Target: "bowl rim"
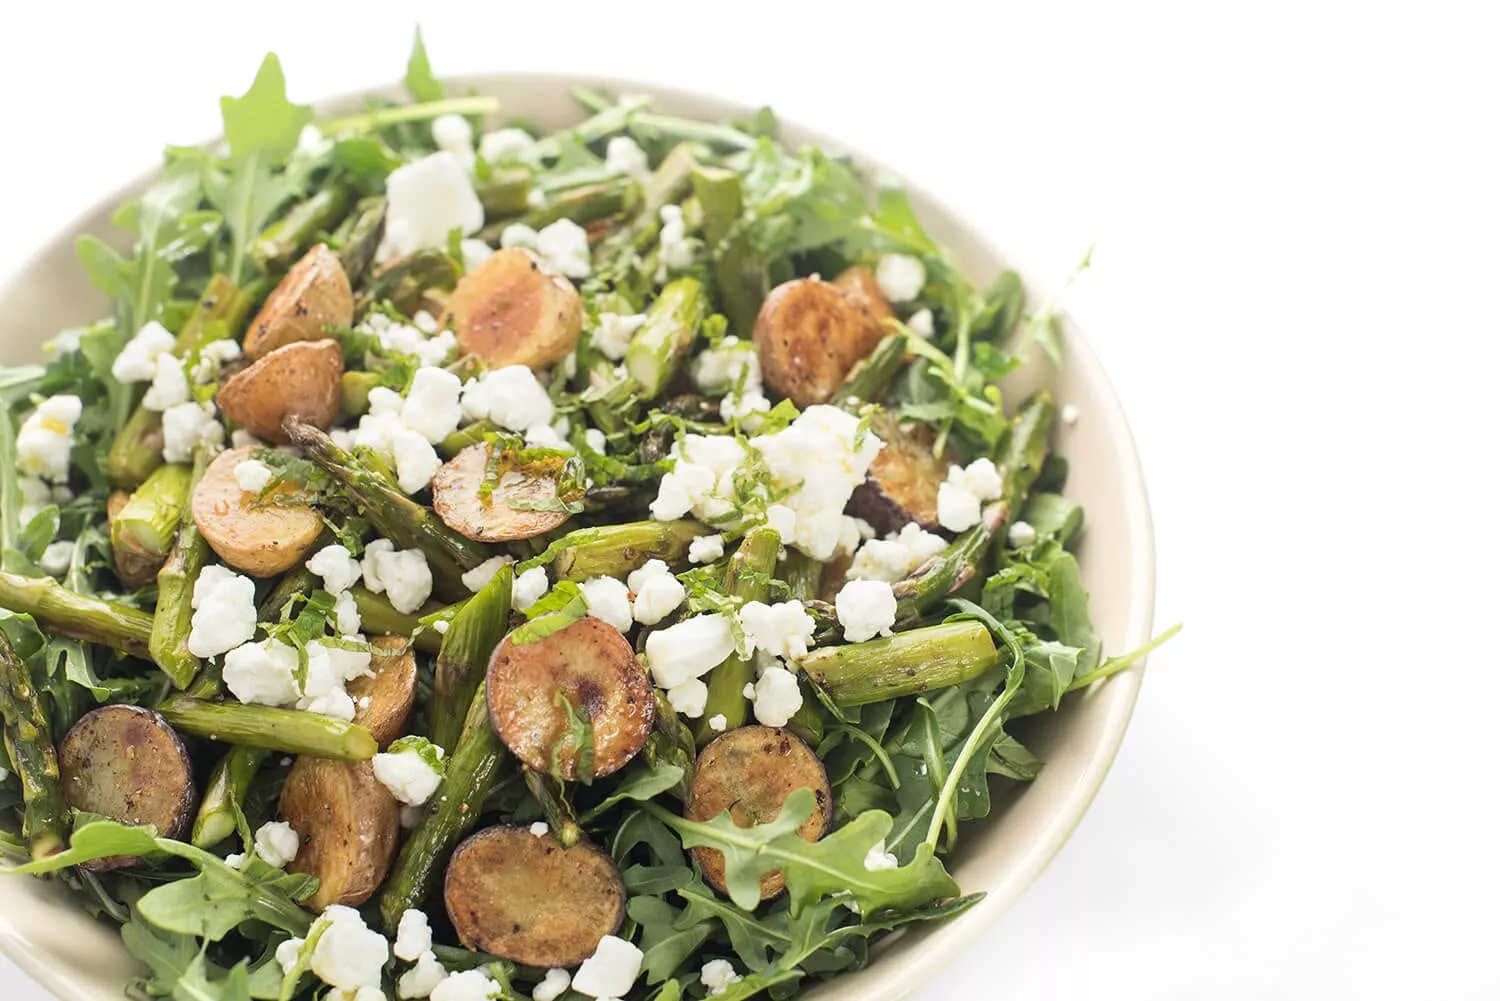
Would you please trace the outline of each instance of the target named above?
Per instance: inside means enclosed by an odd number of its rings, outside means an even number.
[[[1085,767],[1022,863],[1007,872],[997,885],[984,888],[984,897],[964,913],[946,922],[920,961],[906,963],[900,971],[882,971],[892,1000],[907,997],[935,976],[948,961],[968,951],[1045,871],[1086,815],[1119,752],[1136,706],[1148,657],[1085,691],[1111,688],[1112,706]],[[1110,449],[1119,457],[1131,563],[1134,569],[1126,615],[1127,649],[1134,649],[1151,638],[1154,619],[1156,568],[1154,525],[1140,456],[1119,396],[1081,326],[1064,307],[1062,311],[1067,366],[1085,366],[1089,380],[1100,390],[1091,403],[1090,420],[1106,423]],[[459,73],[438,77],[445,85],[475,88],[481,93],[528,87],[567,91],[580,86],[598,87],[613,93],[641,93],[668,103],[707,103],[723,117],[751,114],[757,106],[707,87],[685,88],[651,78],[545,71]],[[160,165],[144,168],[103,196],[89,200],[38,246],[38,251],[52,247],[102,211],[110,211],[134,197],[160,173]],[[943,195],[903,176],[903,182],[914,198],[944,216],[950,227],[997,259],[1009,260],[999,246]],[[54,993],[74,987],[68,976],[4,928],[0,928],[0,950],[40,985]],[[804,120],[778,116],[778,121],[805,142],[845,153],[866,167],[884,168],[882,160]],[[375,96],[404,93],[398,81],[337,92],[309,101],[317,116],[351,106]],[[26,280],[36,266],[37,253],[0,278],[0,298],[8,302],[10,291]],[[1009,261],[1022,272],[1030,298],[1048,283]],[[217,135],[199,144],[205,148],[220,141]]]

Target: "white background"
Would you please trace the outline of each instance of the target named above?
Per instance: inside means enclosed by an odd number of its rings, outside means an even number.
[[[1186,621],[1182,636],[1153,658],[1134,726],[1095,806],[1053,867],[980,945],[921,998],[1492,998],[1500,996],[1497,735],[1495,401],[1500,68],[1488,4],[1039,5],[873,4],[700,3],[421,5],[438,72],[543,69],[637,76],[773,104],[784,114],[846,137],[968,210],[982,227],[1060,276],[1092,240],[1096,267],[1070,300],[1110,371],[1140,440],[1160,542],[1158,624]],[[415,5],[302,4],[11,4],[3,18],[0,272],[92,200],[148,164],[165,141],[193,141],[216,130],[217,95],[244,90],[263,51],[278,50],[298,100],[393,79],[403,68]],[[44,996],[1,960],[0,985],[13,1001]]]

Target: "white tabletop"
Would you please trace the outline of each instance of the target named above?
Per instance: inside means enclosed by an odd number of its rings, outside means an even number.
[[[1058,861],[991,934],[920,997],[1179,999],[1495,997],[1500,800],[1492,736],[1500,682],[1491,627],[1497,608],[1493,424],[1500,177],[1494,99],[1500,88],[1492,27],[1436,4],[1378,5],[1033,4],[976,18],[963,3],[820,5],[763,1],[741,4],[569,4],[425,5],[426,37],[437,70],[550,69],[645,77],[761,102],[838,134],[907,171],[1061,275],[1091,240],[1096,266],[1070,301],[1103,357],[1134,425],[1151,489],[1159,542],[1159,624],[1186,621],[1182,635],[1153,658],[1134,725],[1101,796]],[[391,79],[404,63],[413,5],[303,3],[36,5],[6,15],[7,54],[0,64],[5,136],[1,272],[94,197],[147,164],[163,144],[214,132],[217,94],[242,91],[263,51],[279,50],[298,99]],[[44,997],[1,959],[0,986],[12,1001]]]

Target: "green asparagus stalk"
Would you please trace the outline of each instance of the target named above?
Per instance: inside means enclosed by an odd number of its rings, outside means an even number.
[[[530,207],[528,200],[532,185],[530,171],[523,168],[494,169],[487,179],[476,184],[475,190],[484,209],[484,218],[490,220],[512,217],[524,213]]]
[[[369,410],[369,395],[371,390],[381,385],[382,377],[379,372],[361,371],[345,371],[341,378],[341,400],[340,411],[343,416],[351,418],[361,416]]]
[[[409,499],[387,479],[366,469],[359,458],[335,444],[329,436],[310,424],[289,420],[285,428],[292,441],[303,448],[307,456],[339,482],[380,534],[403,548],[418,548],[425,554],[433,573],[436,592],[454,601],[470,593],[461,580],[462,574],[489,557],[484,548],[447,527],[431,510]]]
[[[51,739],[48,719],[32,682],[29,668],[15,652],[4,634],[0,632],[0,711],[4,724],[4,746],[10,762],[21,782],[23,800],[22,835],[27,840],[32,860],[40,860],[66,849],[71,815],[63,797],[56,752]]]
[[[152,614],[122,604],[72,592],[50,577],[31,578],[0,571],[0,607],[16,613],[31,615],[50,634],[110,646],[137,657],[148,658]]]
[[[357,191],[349,181],[341,179],[320,189],[264,229],[251,247],[251,257],[266,271],[275,271],[286,267],[323,234],[333,231],[353,208],[357,197]]]
[[[693,190],[702,207],[705,239],[714,256],[714,272],[719,295],[731,330],[745,333],[753,329],[762,302],[768,290],[768,274],[764,263],[754,251],[745,231],[733,236],[743,208],[743,193],[739,174],[721,167],[702,166],[695,169],[692,175]]]
[[[223,339],[238,339],[247,323],[255,298],[248,290],[241,289],[226,275],[214,275],[208,282],[193,311],[179,333],[174,351],[181,358],[204,344]]]
[[[262,764],[269,753],[265,748],[237,745],[229,749],[216,765],[202,799],[192,828],[191,841],[197,847],[209,849],[235,833],[243,818],[243,802]]]
[[[443,439],[436,447],[439,453],[446,458],[452,458],[465,448],[486,441],[486,435],[498,431],[500,427],[487,419],[483,419],[461,427]]]
[[[360,615],[363,631],[370,635],[395,635],[409,637],[416,633],[421,623],[421,616],[408,614],[397,611],[384,595],[378,595],[361,586],[355,586],[351,592]],[[441,650],[442,636],[430,629],[417,634],[414,643],[418,650],[435,654]]]
[[[170,554],[157,576],[158,600],[149,638],[150,657],[179,690],[188,686],[198,672],[201,661],[187,648],[191,628],[193,591],[200,572],[207,558],[208,547],[188,507],[183,510],[177,537]],[[200,448],[196,454],[187,492],[189,497],[208,465],[207,451]]]
[[[570,808],[563,800],[557,780],[527,767],[524,771],[524,780],[533,797],[541,807],[553,834],[565,848],[575,846],[582,837],[582,832]]]
[[[692,148],[687,144],[680,144],[672,149],[643,184],[639,210],[630,223],[607,238],[596,250],[595,259],[601,265],[595,272],[606,274],[617,271],[622,261],[633,260],[637,255],[645,256],[657,239],[661,224],[660,209],[681,199],[691,190],[691,176],[696,163]],[[654,267],[647,267],[647,273],[654,273]]]
[[[634,334],[625,354],[625,368],[638,386],[643,399],[650,400],[660,394],[685,358],[707,313],[707,302],[702,285],[695,279],[683,276],[667,284],[649,310],[646,321]]]
[[[553,542],[544,553],[522,565],[521,569],[550,563],[554,580],[584,581],[597,576],[624,577],[655,557],[672,565],[685,562],[692,541],[706,531],[701,525],[690,521],[643,521],[578,529]]]
[[[800,661],[803,672],[821,686],[838,706],[851,707],[914,695],[970,681],[995,665],[998,655],[988,628],[976,621],[956,621],[898,633],[889,637],[848,645],[815,649]]]
[[[1082,526],[1084,515],[1083,506],[1076,501],[1053,492],[1040,492],[1030,496],[1022,512],[1022,519],[1032,526],[1039,537],[1055,536],[1061,543],[1067,543]]]
[[[383,238],[386,212],[386,203],[384,197],[362,201],[356,210],[358,214],[351,230],[340,251],[340,260],[353,288],[360,287]]]
[[[916,575],[894,585],[892,589],[898,600],[896,629],[908,628],[919,621],[922,615],[970,578],[993,540],[1017,516],[1046,456],[1048,438],[1056,412],[1049,392],[1041,390],[1023,404],[1001,442],[997,464],[1002,483],[1002,495],[983,510],[980,523],[959,535],[950,546]]]
[[[115,550],[160,561],[167,556],[177,536],[193,477],[192,470],[185,465],[171,464],[158,467],[133,494],[110,524],[111,542]]]
[[[737,728],[745,724],[750,715],[749,704],[743,693],[744,686],[755,679],[754,658],[733,655],[710,672],[707,679],[708,695],[704,713],[694,724],[694,735],[700,746],[709,742],[721,732],[710,728],[708,721],[719,714],[725,718],[725,730]],[[781,546],[780,535],[773,529],[761,526],[749,530],[725,571],[724,588],[729,595],[744,601],[766,601],[769,596],[771,578]]]
[[[891,334],[879,341],[869,355],[862,359],[851,369],[834,401],[835,405],[852,406],[878,400],[905,360],[906,354],[906,338],[904,334]]]
[[[343,760],[366,760],[372,758],[379,748],[366,728],[316,713],[261,705],[201,700],[179,693],[166,698],[156,710],[177,729],[206,739],[288,753]]]
[[[163,463],[162,453],[164,438],[160,413],[138,406],[131,414],[111,444],[107,457],[107,466],[111,481],[117,486],[132,488],[144,482],[154,470]]]
[[[779,575],[788,585],[791,599],[805,602],[814,600],[818,597],[823,569],[823,563],[798,550],[788,547],[783,561],[779,569]]]
[[[752,149],[757,144],[755,136],[731,124],[709,123],[660,114],[641,109],[632,112],[628,119],[636,125],[659,135],[702,144],[729,152]],[[590,88],[573,88],[572,95],[584,110],[597,115],[615,107],[615,103],[603,92]]]
[[[439,882],[449,855],[460,839],[477,823],[485,800],[499,772],[506,753],[491,723],[485,692],[480,690],[471,702],[461,736],[447,764],[444,777],[420,822],[407,838],[388,877],[378,906],[386,931],[393,933],[406,909],[422,908]]]
[[[568,219],[581,225],[607,217],[632,212],[639,204],[642,196],[640,183],[633,178],[623,178],[570,189],[561,192],[548,203],[525,214],[520,221],[537,230],[561,219]]]
[[[501,567],[489,583],[459,609],[443,634],[434,674],[434,700],[429,712],[431,741],[451,752],[459,738],[467,709],[484,680],[490,657],[507,630],[511,605],[512,571],[509,565]]]

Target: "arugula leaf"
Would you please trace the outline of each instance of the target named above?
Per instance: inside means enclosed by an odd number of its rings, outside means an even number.
[[[609,795],[599,802],[580,817],[580,823],[590,823],[616,805],[627,800],[649,801],[679,785],[684,775],[684,768],[676,764],[638,760],[622,773]]]
[[[577,584],[569,581],[560,581],[545,595],[525,611],[529,621],[511,633],[511,642],[520,645],[538,642],[578,621],[587,615],[587,605]]]
[[[1075,557],[1070,553],[1060,550],[1047,566],[1049,621],[1053,632],[1062,644],[1081,649],[1075,669],[1079,673],[1087,673],[1098,663],[1102,644],[1092,626],[1088,610],[1088,594],[1083,585]]]
[[[563,757],[570,752],[576,756],[576,780],[590,786],[594,778],[595,743],[592,721],[589,711],[582,705],[574,706],[564,691],[558,690],[555,694],[555,703],[567,713],[569,730],[568,735],[557,742],[552,748],[551,763],[551,775],[560,782],[564,780],[562,765]]]
[[[1093,250],[1091,245],[1083,257],[1064,282],[1037,313],[1028,318],[1015,347],[1016,357],[1023,357],[1032,345],[1039,345],[1055,365],[1061,365],[1061,299],[1083,271],[1090,267]]]
[[[653,985],[667,980],[692,957],[712,932],[712,926],[704,922],[678,924],[683,912],[656,896],[638,896],[631,899],[627,906],[627,915],[643,928],[639,946],[645,954],[642,965],[648,984]]]
[[[717,921],[727,935],[731,947],[748,970],[758,971],[769,969],[774,964],[774,958],[788,949],[791,942],[787,929],[787,911],[781,909],[759,917],[721,899],[700,881],[696,881],[676,891],[689,904],[676,921],[681,928],[712,920]]]
[[[415,30],[412,50],[408,62],[403,84],[414,100],[421,102],[441,101],[446,95],[445,88],[433,76],[420,27]]]
[[[209,961],[192,936],[165,931],[154,927],[137,912],[121,929],[121,936],[128,950],[149,968],[151,976],[144,986],[146,993],[156,996],[168,996],[179,1001],[249,1001],[253,998],[275,997],[274,993],[252,990],[248,960],[243,960],[227,971]]]

